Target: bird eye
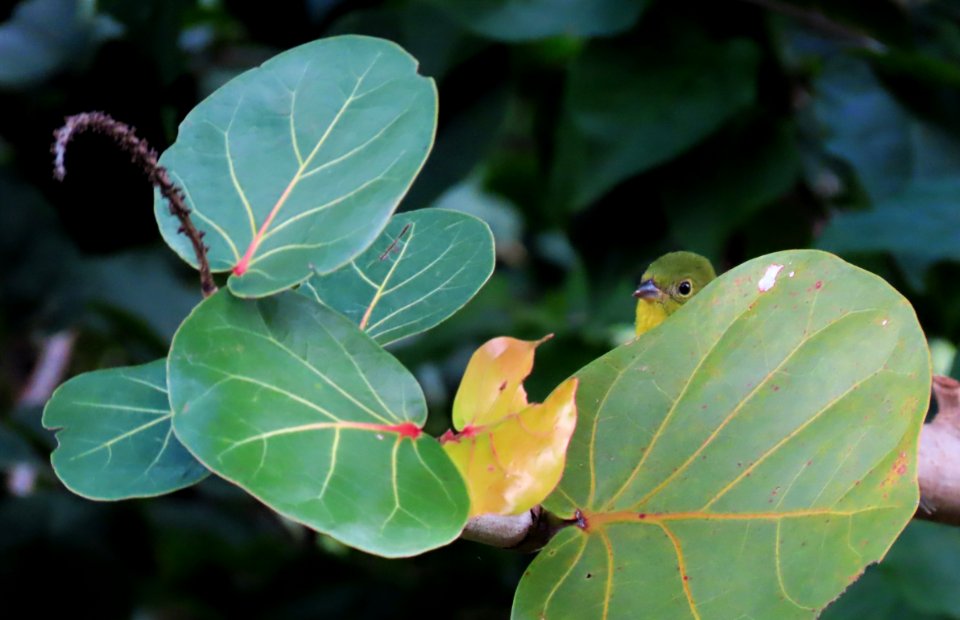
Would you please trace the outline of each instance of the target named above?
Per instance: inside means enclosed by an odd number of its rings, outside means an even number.
[[[688,280],[682,280],[679,284],[677,289],[680,295],[685,297],[691,294],[692,290],[692,283]]]

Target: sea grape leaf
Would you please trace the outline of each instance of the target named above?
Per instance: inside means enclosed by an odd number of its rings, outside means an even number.
[[[545,506],[576,521],[552,540],[525,572],[514,601],[513,618],[812,618],[862,573],[865,566],[880,559],[911,517],[917,505],[916,455],[918,435],[929,397],[930,367],[923,334],[910,304],[881,279],[822,251],[784,251],[754,259],[723,275],[660,326],[580,370],[579,419],[562,482]]]
[[[158,360],[145,365],[94,371],[77,376],[60,386],[45,406],[42,420],[44,427],[57,431],[58,446],[51,455],[52,465],[59,478],[71,491],[89,499],[112,500],[161,495],[196,483],[210,473],[181,444],[173,433],[166,383],[166,360]]]
[[[557,137],[557,152],[550,195],[555,203],[581,208],[598,199],[627,178],[674,158],[717,130],[736,113],[752,102],[755,96],[758,50],[752,42],[740,38],[716,44],[699,34],[686,33],[660,45],[648,42],[638,45],[632,43],[592,44],[571,65]]]
[[[448,431],[441,439],[444,448],[466,480],[471,502],[471,516],[482,514],[518,514],[540,503],[557,486],[563,471],[567,448],[576,424],[576,378],[569,379],[556,388],[541,404],[528,404],[522,382],[532,369],[534,349],[543,341],[525,341],[507,337],[498,337],[487,342],[476,351],[468,364],[454,403],[454,423],[457,433]]]
[[[362,251],[377,237],[422,166],[433,143],[438,106],[434,81],[417,74],[417,61],[390,41],[358,36],[342,36],[312,42],[289,50],[231,80],[194,108],[181,124],[177,140],[159,159],[183,191],[198,227],[205,232],[213,271],[233,271],[227,285],[237,295],[251,297],[266,296],[301,282],[315,272],[324,273],[340,267]],[[196,267],[192,248],[158,192],[155,197],[155,211],[164,239],[185,260]]]
[[[452,315],[471,299],[489,278],[494,268],[493,238],[489,228],[484,222],[472,216],[448,210],[429,209],[395,215],[383,232],[365,252],[334,272],[316,276],[307,281],[300,290],[324,305],[344,314],[381,345],[430,329]]]
[[[527,406],[527,395],[522,383],[530,374],[533,368],[535,349],[552,335],[537,341],[527,341],[506,337],[500,337],[489,340],[472,355],[459,387],[453,403],[452,420],[455,428],[462,430],[468,426],[479,426],[492,424]]]
[[[611,35],[627,30],[635,23],[648,4],[648,0],[428,0],[433,4],[441,8],[472,31],[494,39],[514,42],[535,40],[553,36],[573,36],[582,37]]]
[[[399,362],[344,317],[293,291],[258,300],[241,300],[222,290],[200,304],[177,331],[170,354],[168,372],[175,433],[194,455],[215,473],[237,484],[281,514],[362,550],[388,557],[409,556],[447,543],[457,537],[466,521],[469,503],[463,480],[436,440],[419,431],[427,416],[424,397],[413,376]]]

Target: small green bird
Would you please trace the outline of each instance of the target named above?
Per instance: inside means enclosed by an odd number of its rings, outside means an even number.
[[[636,310],[636,335],[639,336],[662,322],[691,298],[716,277],[713,266],[707,258],[691,252],[679,251],[665,254],[654,261],[642,276],[641,282],[634,295],[638,300]]]

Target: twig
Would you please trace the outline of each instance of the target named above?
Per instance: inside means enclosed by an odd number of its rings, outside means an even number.
[[[540,506],[536,506],[530,510],[517,515],[505,515],[487,514],[471,517],[460,537],[466,540],[526,553],[538,551],[545,546],[558,531],[572,524],[571,521],[560,519]]]
[[[960,382],[948,377],[935,376],[933,380],[933,390],[939,409],[935,418],[922,429],[920,439],[918,472],[921,494],[921,505],[915,516],[919,518],[960,526]]]
[[[208,249],[203,242],[204,233],[195,227],[190,217],[190,210],[186,205],[183,193],[170,179],[167,170],[158,163],[158,155],[145,140],[137,137],[133,128],[101,112],[87,112],[67,117],[63,126],[54,132],[55,140],[51,150],[54,155],[54,177],[62,182],[66,174],[65,159],[67,145],[76,134],[88,131],[104,134],[113,139],[116,144],[130,155],[132,162],[142,169],[150,181],[168,201],[171,214],[178,218],[181,224],[179,232],[185,234],[190,240],[197,258],[203,296],[208,297],[217,291],[211,272],[206,253]]]

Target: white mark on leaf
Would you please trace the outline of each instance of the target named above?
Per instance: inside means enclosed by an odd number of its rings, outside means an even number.
[[[783,269],[783,265],[775,264],[771,264],[767,269],[764,275],[760,280],[758,284],[758,289],[762,292],[766,292],[773,288],[778,274]]]

